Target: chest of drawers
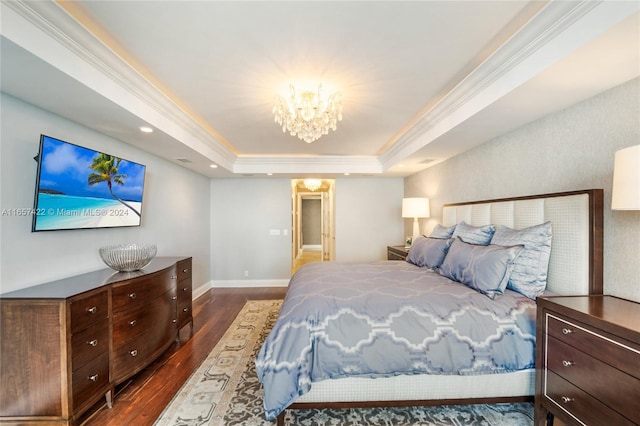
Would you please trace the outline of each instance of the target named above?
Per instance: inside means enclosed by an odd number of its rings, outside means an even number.
[[[408,255],[409,250],[410,249],[403,246],[387,246],[387,260],[406,260],[407,255]]]
[[[177,263],[178,288],[177,289],[177,312],[178,328],[180,329],[189,323],[190,327],[190,335],[194,334],[193,333],[192,298],[192,261],[190,257]]]
[[[567,424],[589,425],[640,425],[640,410],[637,405],[640,394],[640,304],[609,296],[575,296],[538,298],[536,366],[537,371],[535,405],[536,425],[541,425],[557,416]]]
[[[110,406],[114,387],[146,367],[174,342],[178,334],[179,303],[189,310],[182,312],[182,321],[187,324],[191,317],[191,258],[156,258],[145,270],[128,273],[119,273],[106,269],[4,294],[0,298],[0,423],[17,424],[49,424],[72,425],[90,408],[103,397]],[[178,274],[178,265],[190,271]]]

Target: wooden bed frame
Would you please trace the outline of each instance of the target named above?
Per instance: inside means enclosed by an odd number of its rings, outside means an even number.
[[[464,221],[472,225],[477,226],[491,223],[520,229],[552,219],[554,236],[549,271],[548,289],[558,294],[603,294],[603,189],[585,190],[470,202],[445,204],[443,208],[443,226],[449,226]],[[358,400],[357,397],[348,402],[319,400],[314,400],[313,387],[310,392],[300,397],[304,402],[294,402],[286,409],[353,408],[416,406],[520,402],[534,401],[534,388],[530,395],[514,396],[489,396],[454,398],[435,398],[400,400],[377,399],[373,400]],[[575,276],[570,268],[557,267],[557,259],[554,260],[554,248],[567,252],[558,254],[558,259],[575,258],[585,259],[576,262],[587,263],[578,265],[579,270]],[[565,213],[572,213],[577,206],[581,216],[567,219]],[[285,410],[277,417],[277,425],[284,425]],[[581,238],[575,238],[570,234],[576,228],[580,229]],[[380,378],[360,380],[386,380]],[[558,218],[558,223],[554,222],[553,217]],[[424,376],[425,382],[431,376]]]

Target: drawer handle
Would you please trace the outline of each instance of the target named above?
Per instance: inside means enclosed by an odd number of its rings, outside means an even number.
[[[172,296],[172,300],[176,300],[177,298],[177,296]]]
[[[135,320],[131,320],[130,322],[129,320],[129,324],[132,328],[133,327],[137,324],[137,321]]]
[[[138,351],[134,349],[135,350],[132,350],[129,352],[132,357],[136,357],[138,353]]]
[[[130,293],[129,296],[130,299],[136,299],[137,296],[135,292],[134,293]]]
[[[187,308],[183,308],[183,312],[188,312],[189,309]]]
[[[574,362],[566,360],[564,360],[563,359],[562,364],[564,367],[568,367],[575,364],[574,363]]]
[[[87,377],[88,380],[92,382],[96,382],[98,379],[99,375],[97,373]]]
[[[176,275],[172,275],[171,278],[172,280],[176,280],[177,278],[177,276]]]
[[[188,291],[188,289],[186,286],[184,289],[183,287],[183,291],[186,291],[184,292]]]
[[[178,320],[174,319],[173,318],[172,323],[176,323],[177,321]]]
[[[561,399],[564,404],[565,402],[565,404],[573,401],[573,398],[568,397],[566,396],[562,396]]]
[[[183,269],[183,273],[188,273],[189,269]]]
[[[563,334],[566,335],[573,333],[573,330],[567,328],[563,328],[562,331]]]
[[[86,311],[91,314],[95,314],[97,311],[97,307],[95,306],[89,308],[87,308]]]
[[[93,340],[87,342],[87,344],[93,347],[96,347],[98,343],[98,340],[97,339],[93,339]]]

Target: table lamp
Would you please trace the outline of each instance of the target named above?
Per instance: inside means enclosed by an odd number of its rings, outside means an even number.
[[[429,202],[429,198],[404,198],[402,202],[402,218],[413,218],[413,228],[412,243],[420,234],[418,218],[426,218],[430,216]]]

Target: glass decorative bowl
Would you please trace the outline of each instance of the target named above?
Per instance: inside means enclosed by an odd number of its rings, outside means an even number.
[[[124,244],[122,245],[112,245],[101,247],[99,250],[100,256],[106,265],[115,270],[122,272],[129,272],[138,270],[143,268],[150,263],[157,253],[157,248],[155,244]]]

